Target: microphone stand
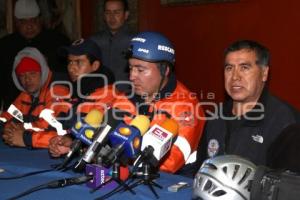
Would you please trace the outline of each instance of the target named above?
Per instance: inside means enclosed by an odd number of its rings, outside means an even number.
[[[104,195],[100,197],[95,199],[96,200],[105,199],[113,195],[117,192],[124,189],[124,190],[128,190],[133,194],[135,195],[136,193],[124,182],[126,181],[121,180],[120,177],[120,164],[119,162],[115,162],[113,165],[112,170],[112,174],[111,178],[106,181],[102,184],[96,188],[91,191],[93,192],[99,189],[107,184],[108,184],[113,181],[115,181],[118,185],[116,188]]]
[[[154,179],[156,179],[160,176],[155,167],[159,164],[158,163],[156,159],[154,159],[153,155],[148,155],[144,157],[141,160],[142,168],[141,166],[142,171],[140,172],[135,172],[135,169],[129,177],[129,179],[132,179],[127,184],[130,190],[142,184],[147,185],[151,191],[155,196],[158,200],[159,196],[153,186],[157,187],[161,189],[163,188],[163,187],[155,182],[154,183]],[[128,188],[117,187],[114,190],[98,199],[96,200],[99,200],[107,198],[119,192],[128,190]],[[134,179],[139,179],[135,182],[134,183]]]
[[[155,190],[153,186],[162,189],[163,187],[155,182],[153,181],[161,176],[159,174],[155,169],[155,171],[154,173],[151,169],[151,165],[148,161],[142,163],[142,173],[137,173],[132,177],[135,178],[140,179],[136,181],[136,182],[129,185],[129,188],[132,189],[142,184],[147,185],[158,200],[159,196]]]

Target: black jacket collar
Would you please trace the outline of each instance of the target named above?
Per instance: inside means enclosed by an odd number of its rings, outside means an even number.
[[[105,66],[101,66],[98,70],[90,74],[101,74],[106,76],[107,78],[107,82],[104,80],[96,76],[97,77],[91,77],[85,78],[83,77],[80,82],[80,88],[81,94],[87,96],[94,92],[96,89],[104,87],[107,84],[113,84],[114,80],[115,80],[113,75],[111,71],[107,68]],[[77,81],[75,82],[73,82],[73,97],[78,97],[77,87]]]
[[[265,87],[262,92],[257,104],[253,107],[253,109],[248,112],[241,117],[242,123],[246,126],[257,126],[262,123],[263,123],[266,113],[266,110],[268,98],[270,94],[269,93],[268,89]],[[233,112],[232,114],[233,103],[232,99],[231,99],[224,103],[224,116],[229,117],[234,117]],[[260,105],[263,105],[263,109],[262,110]],[[246,118],[244,117],[247,116]]]

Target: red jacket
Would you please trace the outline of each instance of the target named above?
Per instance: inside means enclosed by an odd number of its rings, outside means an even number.
[[[169,95],[162,98],[152,104],[149,108],[149,113],[153,113],[153,118],[151,122],[151,126],[155,124],[159,125],[168,117],[172,118],[176,120],[179,126],[178,136],[176,140],[169,153],[163,159],[160,164],[160,170],[168,172],[174,173],[182,167],[186,162],[191,154],[196,150],[201,136],[205,121],[198,118],[202,117],[204,120],[204,113],[196,97],[181,83],[177,80],[175,89],[172,92],[171,90]],[[113,107],[126,111],[134,115],[138,114],[138,107],[140,104],[129,99],[124,96],[120,96],[114,100]],[[127,117],[124,121],[129,122],[131,119]]]

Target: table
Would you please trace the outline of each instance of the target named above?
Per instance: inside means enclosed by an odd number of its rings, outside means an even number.
[[[23,148],[15,148],[9,147],[0,142],[0,168],[5,170],[0,173],[0,177],[4,177],[13,176],[29,172],[50,169],[50,165],[62,163],[62,159],[51,159],[47,150],[30,150]],[[59,179],[72,177],[82,175],[71,171],[62,172],[60,171],[52,171],[50,172],[44,173],[18,179],[10,180],[0,180],[0,199],[2,200],[7,199],[35,186]],[[80,185],[76,185],[53,189],[45,189],[37,191],[21,198],[23,200],[54,200],[71,200],[94,199],[105,194],[108,190],[104,191],[100,190],[90,194],[90,189],[84,184]],[[163,187],[163,189],[155,188],[156,191],[162,200],[172,199],[173,200],[191,199],[192,191],[192,179],[176,175],[164,173],[160,173],[160,178],[155,181]],[[133,189],[138,194],[134,195],[127,191],[122,193],[118,193],[108,199],[136,199],[141,200],[156,199],[155,197],[146,185],[141,185]],[[180,181],[184,181],[189,183],[190,187],[181,190],[177,192],[168,192],[167,187]]]

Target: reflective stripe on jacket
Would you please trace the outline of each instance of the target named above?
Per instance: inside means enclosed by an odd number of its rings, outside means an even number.
[[[30,133],[31,143],[32,147],[37,148],[48,148],[49,140],[53,137],[57,135],[56,130],[48,124],[45,120],[40,118],[39,115],[44,109],[50,109],[54,111],[53,115],[56,116],[62,112],[67,112],[67,108],[59,102],[63,102],[63,98],[69,98],[69,91],[65,86],[55,85],[49,89],[49,85],[53,74],[49,72],[47,80],[41,90],[38,97],[33,99],[31,95],[25,92],[21,92],[19,96],[15,100],[12,104],[19,110],[23,113],[24,122],[31,123],[33,127],[38,128],[43,130],[39,131],[26,130],[26,133]],[[0,115],[8,120],[8,121],[13,119],[12,115],[7,112],[5,112]]]
[[[181,83],[177,81],[175,90],[169,95],[155,102],[150,107],[154,113],[151,123],[151,126],[155,124],[161,125],[164,120],[168,117],[175,119],[179,125],[179,129],[177,138],[169,153],[161,160],[160,165],[160,170],[168,172],[174,173],[178,170],[185,164],[189,157],[196,149],[201,136],[205,121],[204,120],[204,113],[196,97]],[[138,111],[139,104],[134,105],[134,102],[131,101],[124,96],[119,96],[114,102],[113,107],[122,110],[126,111],[132,115],[136,115]],[[129,122],[128,116],[124,121]]]

